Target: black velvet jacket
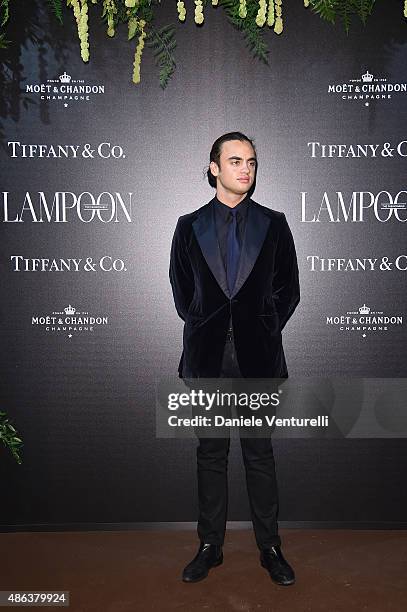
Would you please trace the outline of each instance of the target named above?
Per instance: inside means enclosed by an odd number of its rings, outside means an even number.
[[[179,367],[179,375],[186,378],[217,378],[220,374],[222,358],[230,319],[232,320],[237,359],[243,377],[287,377],[287,369],[282,345],[281,332],[297,305],[300,299],[297,261],[293,238],[284,214],[264,207],[249,199],[246,227],[239,265],[238,275],[233,293],[229,294],[226,277],[217,237],[214,213],[214,199],[196,211],[179,218],[172,242],[170,265],[170,278],[177,312],[184,321],[183,351]]]

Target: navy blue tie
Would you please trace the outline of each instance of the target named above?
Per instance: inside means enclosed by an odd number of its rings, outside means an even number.
[[[237,210],[231,208],[230,213],[231,218],[230,220],[227,237],[227,279],[229,291],[232,295],[236,280],[240,255],[240,245],[238,236],[237,215]]]

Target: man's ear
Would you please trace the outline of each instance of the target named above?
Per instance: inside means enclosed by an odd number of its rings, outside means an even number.
[[[210,168],[210,170],[213,176],[217,177],[219,173],[219,168],[216,162],[212,161],[211,161],[209,166]]]

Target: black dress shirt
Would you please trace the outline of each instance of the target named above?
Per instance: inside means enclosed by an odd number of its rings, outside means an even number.
[[[227,237],[229,225],[232,219],[231,210],[232,208],[221,202],[215,195],[215,219],[217,235],[222,259],[226,271],[227,273]],[[245,198],[234,207],[236,211],[238,232],[238,239],[242,247],[246,226],[249,197],[247,194]]]

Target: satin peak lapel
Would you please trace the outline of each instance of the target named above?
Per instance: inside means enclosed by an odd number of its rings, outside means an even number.
[[[213,200],[202,211],[192,225],[194,232],[203,255],[213,275],[224,293],[230,298],[230,294],[228,288],[226,274],[222,260],[217,236]]]
[[[263,213],[261,209],[251,202],[248,208],[247,224],[243,242],[237,278],[233,292],[231,297],[235,296],[249,276],[257,259],[265,239],[267,233],[269,229],[270,221],[269,217]]]

